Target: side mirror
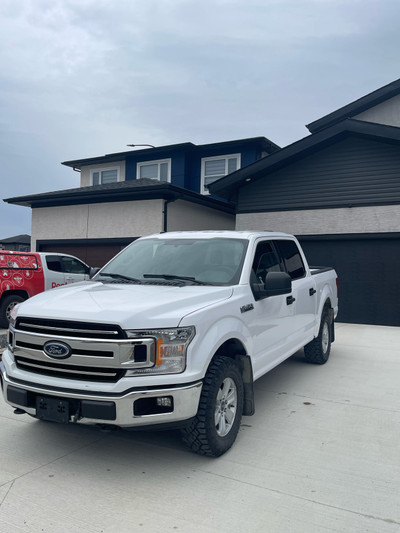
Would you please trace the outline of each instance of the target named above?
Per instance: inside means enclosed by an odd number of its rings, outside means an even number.
[[[256,283],[253,283],[252,286],[253,292],[256,300],[263,299],[272,296],[288,294],[292,293],[292,281],[290,276],[285,272],[269,272],[266,276],[264,285]]]
[[[92,279],[97,272],[99,272],[100,268],[98,267],[91,267],[89,271],[89,279]]]

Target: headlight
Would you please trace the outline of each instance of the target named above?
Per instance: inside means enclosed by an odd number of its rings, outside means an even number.
[[[21,304],[19,303],[18,303],[11,309],[10,316],[9,325],[14,327],[15,325],[16,320],[18,312],[18,308],[19,308]]]
[[[127,330],[126,332],[129,338],[139,338],[144,337],[149,338],[154,338],[155,344],[155,363],[153,367],[147,368],[139,368],[127,370],[126,376],[132,376],[154,374],[167,374],[180,373],[184,371],[186,367],[186,358],[187,348],[195,334],[195,328],[192,326],[183,328],[168,328],[157,330]]]

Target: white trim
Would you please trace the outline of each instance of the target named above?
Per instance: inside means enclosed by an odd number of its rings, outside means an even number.
[[[205,175],[205,164],[209,161],[225,159],[225,172],[224,177],[229,173],[227,171],[228,159],[237,158],[237,170],[241,169],[241,153],[236,153],[234,154],[220,155],[216,156],[201,158],[201,181],[200,190],[201,194],[209,195],[211,193],[204,187]]]
[[[121,178],[121,170],[120,166],[109,166],[111,167],[106,167],[94,168],[90,169],[90,184],[93,185],[93,174],[97,172],[101,173],[100,174],[104,171],[116,170],[117,172],[117,182],[122,181]],[[101,184],[101,180],[99,184],[100,186]]]
[[[136,179],[140,179],[140,168],[147,165],[158,165],[158,177],[156,178],[151,178],[149,179],[154,179],[160,181],[160,165],[164,163],[168,163],[167,182],[170,183],[171,181],[171,158],[167,158],[169,159],[164,159],[138,162],[137,164],[136,173]]]

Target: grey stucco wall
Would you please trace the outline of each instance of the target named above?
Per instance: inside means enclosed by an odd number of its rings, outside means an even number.
[[[167,227],[168,231],[191,230],[222,229],[230,230],[235,228],[235,215],[226,213],[208,207],[192,203],[185,201],[179,200],[172,203],[168,204],[168,216]]]
[[[157,199],[137,202],[120,202],[93,204],[85,204],[72,206],[49,207],[32,209],[32,250],[36,250],[36,241],[54,239],[77,239],[116,238],[138,236],[162,231],[163,223],[162,211],[163,207],[163,200]]]
[[[349,208],[304,210],[260,213],[248,213],[238,214],[236,218],[236,230],[262,230],[281,231],[297,235],[365,233],[400,232],[400,205],[390,205],[388,206],[380,206]]]

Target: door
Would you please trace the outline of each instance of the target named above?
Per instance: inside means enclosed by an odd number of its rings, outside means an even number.
[[[390,235],[386,234],[381,235],[355,234],[355,235],[320,237],[302,240],[301,243],[310,264],[334,267],[338,275],[339,289],[339,311],[337,319],[339,322],[396,326],[400,326],[400,243],[399,234]]]
[[[256,379],[275,366],[286,357],[293,343],[292,337],[294,330],[294,306],[288,303],[288,295],[278,295],[253,301],[254,308],[249,312],[243,313],[242,318],[249,330],[253,341],[252,358],[254,377]],[[253,260],[250,283],[264,284],[267,273],[283,271],[282,264],[271,241],[261,241],[257,243]]]
[[[306,270],[302,257],[296,242],[282,239],[274,242],[282,262],[286,271],[292,278],[292,301],[294,320],[294,335],[293,339],[296,346],[304,345],[306,339],[313,336],[316,317],[317,305],[316,280]]]

